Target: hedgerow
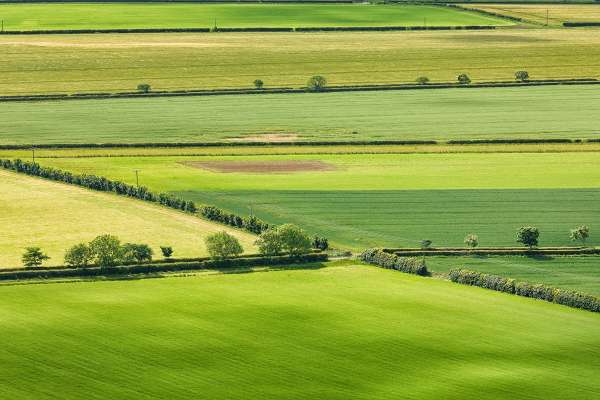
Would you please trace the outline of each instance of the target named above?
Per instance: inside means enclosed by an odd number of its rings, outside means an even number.
[[[541,284],[536,284],[525,282],[517,282],[513,279],[478,272],[465,269],[452,269],[449,274],[449,278],[452,282],[475,286],[517,295],[525,297],[529,297],[555,303],[596,312],[600,312],[600,298],[590,295],[568,290],[551,287]]]
[[[383,251],[377,248],[372,248],[364,251],[359,257],[362,261],[388,269],[392,269],[407,273],[423,276],[428,276],[429,274],[425,263],[423,260],[416,258],[400,257]]]

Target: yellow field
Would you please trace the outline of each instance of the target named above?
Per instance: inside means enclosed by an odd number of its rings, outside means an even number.
[[[155,258],[162,258],[159,246],[173,246],[175,257],[195,257],[207,255],[204,245],[204,236],[214,232],[224,230],[235,235],[247,251],[253,252],[253,235],[208,222],[198,218],[158,206],[109,194],[97,192],[4,171],[0,171],[0,223],[3,233],[0,243],[0,267],[12,267],[21,265],[20,257],[24,248],[30,246],[40,246],[51,258],[47,265],[61,265],[66,248],[83,241],[88,241],[99,235],[108,233],[116,235],[126,242],[147,243],[155,250]]]
[[[530,21],[543,24],[554,25],[562,25],[563,22],[589,22],[600,21],[600,4],[502,4],[469,4],[466,8],[474,8],[495,13],[521,18]]]

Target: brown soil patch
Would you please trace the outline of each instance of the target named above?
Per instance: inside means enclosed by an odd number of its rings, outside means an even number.
[[[295,141],[300,137],[296,134],[262,134],[258,135],[252,135],[241,137],[235,137],[226,139],[227,141],[234,142],[270,142],[274,143],[283,142],[290,142]]]
[[[261,161],[236,160],[232,161],[194,161],[182,162],[182,164],[187,166],[209,170],[214,172],[229,173],[243,172],[246,173],[264,173],[268,174],[301,172],[308,171],[328,171],[337,169],[333,165],[317,160],[285,160]]]

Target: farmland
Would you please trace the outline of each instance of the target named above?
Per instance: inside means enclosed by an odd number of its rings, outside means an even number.
[[[465,268],[491,274],[504,276],[523,281],[541,283],[551,286],[584,292],[600,296],[600,277],[598,273],[599,264],[597,256],[556,256],[552,257],[498,256],[483,257],[479,256],[459,257],[438,257],[427,257],[427,264],[429,269],[441,273],[447,272],[453,268]]]
[[[181,399],[196,397],[239,399],[287,398],[292,399],[324,398],[331,399],[425,399],[478,397],[483,390],[489,400],[514,399],[526,392],[529,399],[594,397],[599,393],[600,351],[598,315],[529,299],[346,263],[319,269],[242,274],[204,275],[151,280],[7,286],[1,287],[4,300],[0,306],[3,322],[0,333],[11,338],[0,350],[4,370],[0,380],[3,396],[13,399],[48,398],[59,389],[62,399],[88,398],[90,391],[103,398],[138,399],[162,398]],[[29,373],[22,374],[23,360],[28,360]]]
[[[600,7],[596,4],[554,4],[550,5],[544,4],[474,4],[467,7],[520,18],[540,24],[557,25],[562,25],[563,22],[600,22]]]
[[[47,265],[62,265],[64,252],[69,247],[78,243],[90,241],[98,235],[107,234],[117,235],[124,241],[137,243],[142,241],[152,246],[157,258],[161,258],[159,246],[172,246],[178,257],[192,257],[207,256],[203,239],[210,233],[222,230],[227,230],[239,238],[248,251],[253,251],[253,236],[242,232],[233,230],[187,215],[137,201],[89,191],[43,180],[0,171],[0,223],[5,227],[11,227],[4,231],[0,245],[0,267],[13,267],[21,265],[20,256],[25,247],[36,246],[42,247],[51,258]]]
[[[592,29],[499,29],[494,31],[397,32],[257,33],[203,33],[67,35],[0,35],[0,50],[4,56],[0,67],[0,95],[133,91],[139,83],[146,82],[155,90],[177,90],[251,87],[254,79],[262,79],[267,87],[302,87],[311,75],[326,75],[330,85],[348,85],[413,83],[418,76],[428,76],[432,82],[454,82],[459,73],[468,73],[473,82],[514,80],[514,71],[527,69],[533,79],[600,78],[600,31]]]
[[[88,29],[184,28],[211,28],[215,26],[229,28],[270,27],[373,26],[422,26],[426,24],[433,26],[498,25],[510,25],[511,23],[501,19],[465,12],[443,7],[404,5],[387,6],[383,5],[323,4],[199,4],[137,3],[64,3],[60,4],[0,4],[0,11],[5,21],[4,29],[18,31],[43,30]]]
[[[40,160],[42,164],[80,173],[91,173],[129,182],[134,179],[133,169],[141,170],[141,182],[153,190],[173,192],[201,203],[214,204],[243,215],[251,212],[271,222],[295,222],[316,233],[325,234],[338,245],[358,249],[370,246],[415,246],[423,238],[432,239],[436,245],[461,245],[465,234],[476,231],[485,245],[514,245],[514,231],[523,224],[536,224],[542,231],[541,241],[545,245],[569,245],[568,230],[575,225],[600,223],[599,190],[598,153],[555,152],[551,153],[471,153],[429,154],[368,154],[249,156],[214,156],[50,158]],[[267,162],[312,161],[317,160],[329,167],[321,170],[298,170],[285,173],[257,172],[220,172],[212,167],[204,168],[196,162],[236,163],[244,169],[244,162]],[[591,244],[599,243],[594,235]]]
[[[377,140],[528,138],[598,138],[598,129],[595,114],[600,104],[600,85],[576,85],[555,87],[447,89],[362,92],[246,95],[132,99],[77,100],[42,102],[5,102],[0,109],[0,144],[89,143],[112,143],[211,142],[227,140],[262,140],[263,134],[283,135],[283,140],[334,140],[338,141]]]

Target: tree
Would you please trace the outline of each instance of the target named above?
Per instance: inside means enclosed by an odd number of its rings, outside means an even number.
[[[324,90],[327,84],[327,81],[325,77],[317,75],[310,78],[307,83],[307,87],[308,91],[313,91],[315,92]]]
[[[237,239],[233,236],[224,231],[222,231],[208,236],[205,240],[206,247],[211,257],[218,259],[223,259],[242,254],[244,250]]]
[[[64,263],[71,266],[80,267],[85,267],[92,263],[94,256],[89,246],[85,243],[81,243],[73,246],[66,252],[64,259]]]
[[[464,242],[469,248],[473,248],[477,247],[479,243],[478,238],[478,236],[474,234],[470,234],[465,237]]]
[[[520,82],[524,82],[529,80],[529,75],[527,71],[519,71],[515,72],[515,80]]]
[[[151,91],[151,87],[150,85],[145,83],[142,83],[137,85],[137,90],[142,93],[148,93]]]
[[[122,246],[121,252],[122,252],[121,259],[125,262],[135,262],[140,263],[152,261],[153,251],[147,244],[141,244],[127,243]]]
[[[253,82],[256,89],[262,89],[264,85],[264,82],[262,80],[258,79],[257,79]]]
[[[260,234],[259,238],[255,242],[255,244],[258,248],[260,253],[266,255],[272,256],[273,255],[279,255],[282,251],[283,247],[283,243],[280,234],[276,228],[271,228],[266,231]]]
[[[117,237],[108,234],[99,236],[90,242],[89,247],[95,259],[95,264],[101,267],[106,267],[115,265],[122,259],[122,247],[120,241]]]
[[[432,241],[430,240],[424,239],[426,240],[421,240],[420,245],[422,249],[429,249],[431,247]]]
[[[570,230],[570,239],[573,241],[581,241],[584,246],[586,241],[589,236],[589,231],[590,231],[588,226],[584,225],[580,226]]]
[[[41,266],[44,261],[50,259],[50,257],[43,253],[40,247],[27,247],[26,250],[22,256],[22,261],[25,267],[36,267]]]
[[[430,81],[430,79],[429,78],[425,76],[421,76],[416,79],[416,82],[421,85],[427,85]]]
[[[323,250],[324,250],[328,249],[329,245],[328,244],[328,239],[326,238],[321,238],[317,236],[315,236],[312,243],[312,247],[316,249]]]
[[[310,252],[311,246],[311,242],[309,237],[302,229],[295,225],[291,224],[285,224],[278,227],[277,231],[280,236],[282,243],[282,247],[284,251],[294,256]]]
[[[458,83],[462,85],[467,85],[471,83],[471,80],[467,74],[459,74],[457,78]]]
[[[172,256],[173,252],[173,251],[172,247],[168,246],[160,246],[161,251],[163,255],[165,258],[169,258]]]
[[[530,226],[525,226],[520,228],[517,232],[517,242],[523,244],[527,246],[531,249],[533,247],[538,245],[539,232],[538,228]]]

